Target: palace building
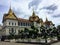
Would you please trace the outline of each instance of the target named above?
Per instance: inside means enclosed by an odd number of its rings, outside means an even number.
[[[52,27],[53,25],[52,21],[48,21],[47,17],[45,22],[43,22],[43,20],[36,15],[34,11],[32,12],[32,16],[29,17],[29,19],[26,19],[18,18],[12,10],[11,8],[10,8],[7,14],[4,14],[2,22],[3,24],[2,31],[3,29],[2,36],[6,36],[10,35],[10,33],[17,35],[18,35],[18,34],[20,30],[24,30],[24,28],[29,28],[30,29],[32,25],[36,26],[39,30],[40,26],[44,25],[44,26],[48,27]]]

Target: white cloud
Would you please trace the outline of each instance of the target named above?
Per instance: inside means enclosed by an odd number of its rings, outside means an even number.
[[[37,6],[37,10],[34,11],[39,13],[36,14],[45,21],[46,16],[48,19],[48,20],[52,20],[54,24],[58,25],[59,23],[60,25],[60,20],[59,22],[60,18],[55,18],[51,16],[55,15],[60,14],[60,0],[42,0]],[[29,5],[31,1],[35,1],[34,0],[1,0],[0,3],[2,5],[10,6],[10,1],[11,1],[11,6],[14,11],[15,8],[17,12],[21,12],[17,15],[20,16],[21,18],[28,18],[32,13],[32,8],[34,7],[35,8],[33,5],[29,10],[29,6],[27,5]],[[50,9],[49,11],[46,9],[39,10],[42,9],[40,8],[46,7],[51,5],[54,4],[59,8],[57,9],[56,9],[53,13]],[[51,14],[46,13],[48,12],[52,12]],[[38,1],[39,0],[37,0],[36,4]],[[23,12],[22,14],[20,13]],[[57,23],[56,21],[57,19]],[[19,10],[18,11],[18,9],[19,9]],[[26,16],[27,17],[25,17],[25,16]]]
[[[20,12],[22,10],[25,14],[31,14],[30,12],[32,11],[28,9],[28,4],[30,1],[27,0],[27,1],[23,0],[18,2],[12,1],[11,5],[12,5],[12,7],[15,7],[15,8],[19,9]],[[20,9],[22,9],[20,10]]]
[[[56,17],[58,18],[51,17],[54,15],[60,14],[60,1],[58,0],[47,0],[49,1],[45,0],[43,1],[42,1],[38,7],[38,10],[41,8],[54,4],[59,8],[57,9],[52,13],[51,14],[47,14],[47,10],[43,9],[42,8],[42,13],[40,10],[39,12],[41,13],[39,13],[44,20],[45,20],[46,15],[50,21],[51,20],[52,20],[54,24],[58,25],[59,23],[60,25],[60,20],[59,22],[60,18]],[[49,11],[50,11],[50,10],[49,9]]]

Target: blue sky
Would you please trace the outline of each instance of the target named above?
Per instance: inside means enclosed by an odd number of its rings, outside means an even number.
[[[30,15],[31,16],[32,15],[32,11],[33,7],[36,14],[37,15],[45,21],[45,20],[47,16],[48,20],[52,21],[56,26],[59,25],[60,25],[60,0],[0,0],[0,24],[2,24],[3,15],[8,12],[8,11],[10,7],[11,4],[12,11],[13,10],[17,17],[28,19]]]

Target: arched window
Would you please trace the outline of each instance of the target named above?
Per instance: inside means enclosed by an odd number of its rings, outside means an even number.
[[[14,24],[12,21],[12,26]]]
[[[23,23],[23,26],[25,26],[25,23]]]
[[[16,27],[16,22],[15,25]]]
[[[22,27],[22,23],[21,21],[21,25]]]
[[[26,25],[27,27],[27,22]]]
[[[10,21],[9,24],[10,26]]]

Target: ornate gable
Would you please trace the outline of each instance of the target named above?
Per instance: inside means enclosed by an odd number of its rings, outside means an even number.
[[[15,14],[14,13],[11,8],[10,8],[8,13],[6,14],[4,14],[3,19],[3,23],[4,21],[4,20],[8,19],[12,19],[17,20],[17,18]]]
[[[14,13],[14,11],[13,13],[10,7],[8,14],[5,18],[12,19],[16,19],[17,18]]]

